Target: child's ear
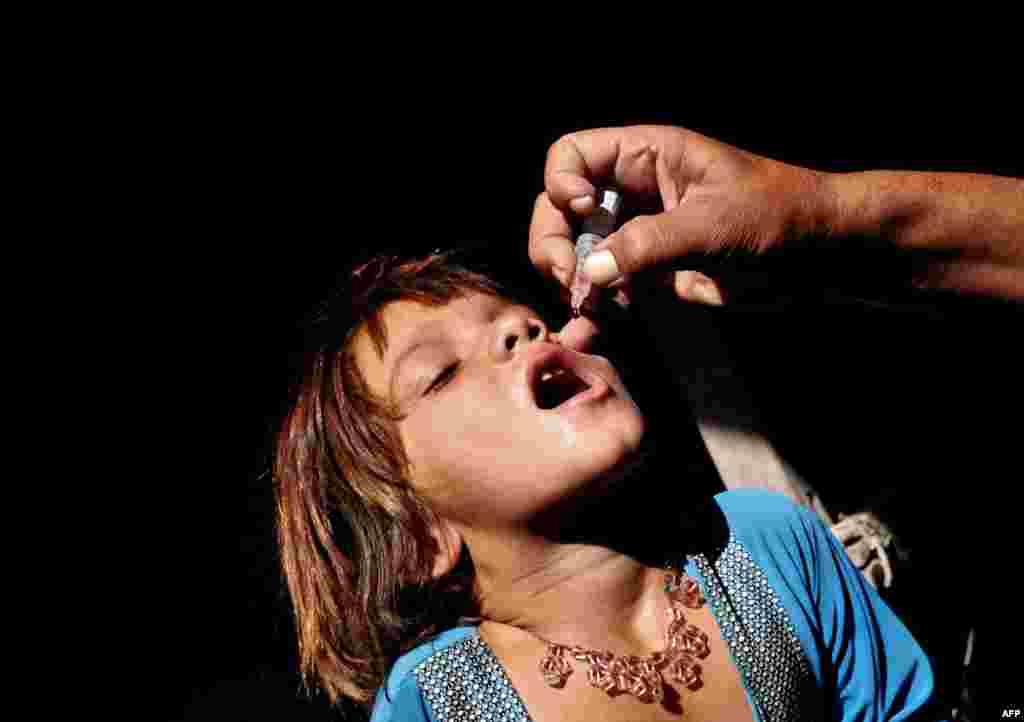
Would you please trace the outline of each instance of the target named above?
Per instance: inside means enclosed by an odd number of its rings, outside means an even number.
[[[438,578],[449,572],[455,566],[459,559],[462,546],[462,538],[460,532],[448,521],[440,519],[432,527],[431,532],[438,544],[438,552],[435,558],[432,573],[433,578]]]

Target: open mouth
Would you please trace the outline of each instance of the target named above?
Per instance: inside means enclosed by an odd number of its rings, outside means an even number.
[[[560,360],[557,356],[552,358],[540,368],[536,375],[532,389],[535,401],[538,407],[543,410],[547,410],[556,408],[579,394],[588,390],[591,386],[572,370],[562,365]]]

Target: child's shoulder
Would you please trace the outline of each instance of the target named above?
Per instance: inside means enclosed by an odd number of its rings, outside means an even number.
[[[740,488],[717,493],[714,498],[719,507],[728,515],[741,515],[746,519],[752,516],[771,517],[778,519],[791,519],[799,517],[804,509],[780,492],[757,488]]]
[[[443,632],[430,640],[419,645],[403,655],[395,662],[388,676],[386,687],[388,691],[395,690],[413,677],[417,667],[448,648],[469,638],[477,636],[477,626],[460,626]]]
[[[715,501],[725,517],[731,538],[745,544],[777,546],[781,544],[787,547],[817,545],[823,528],[820,521],[812,511],[797,504],[781,493],[755,488],[743,488],[720,493],[715,496]]]
[[[388,674],[384,684],[377,694],[372,720],[390,720],[395,709],[412,704],[421,705],[421,693],[418,687],[416,670],[436,656],[458,644],[463,643],[478,636],[477,628],[473,626],[460,626],[446,631],[408,651],[396,660]]]

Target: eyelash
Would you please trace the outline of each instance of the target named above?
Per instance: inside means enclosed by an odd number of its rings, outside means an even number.
[[[442,387],[455,375],[459,365],[458,363],[453,363],[446,367],[435,379],[427,389],[424,395],[429,394]]]

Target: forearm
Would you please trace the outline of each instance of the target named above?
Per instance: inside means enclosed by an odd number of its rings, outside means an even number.
[[[1024,180],[975,174],[883,171],[825,175],[823,205],[824,225],[832,238],[841,240],[874,236],[903,249],[919,251],[930,260],[918,282],[925,287],[950,288],[1024,300]]]

